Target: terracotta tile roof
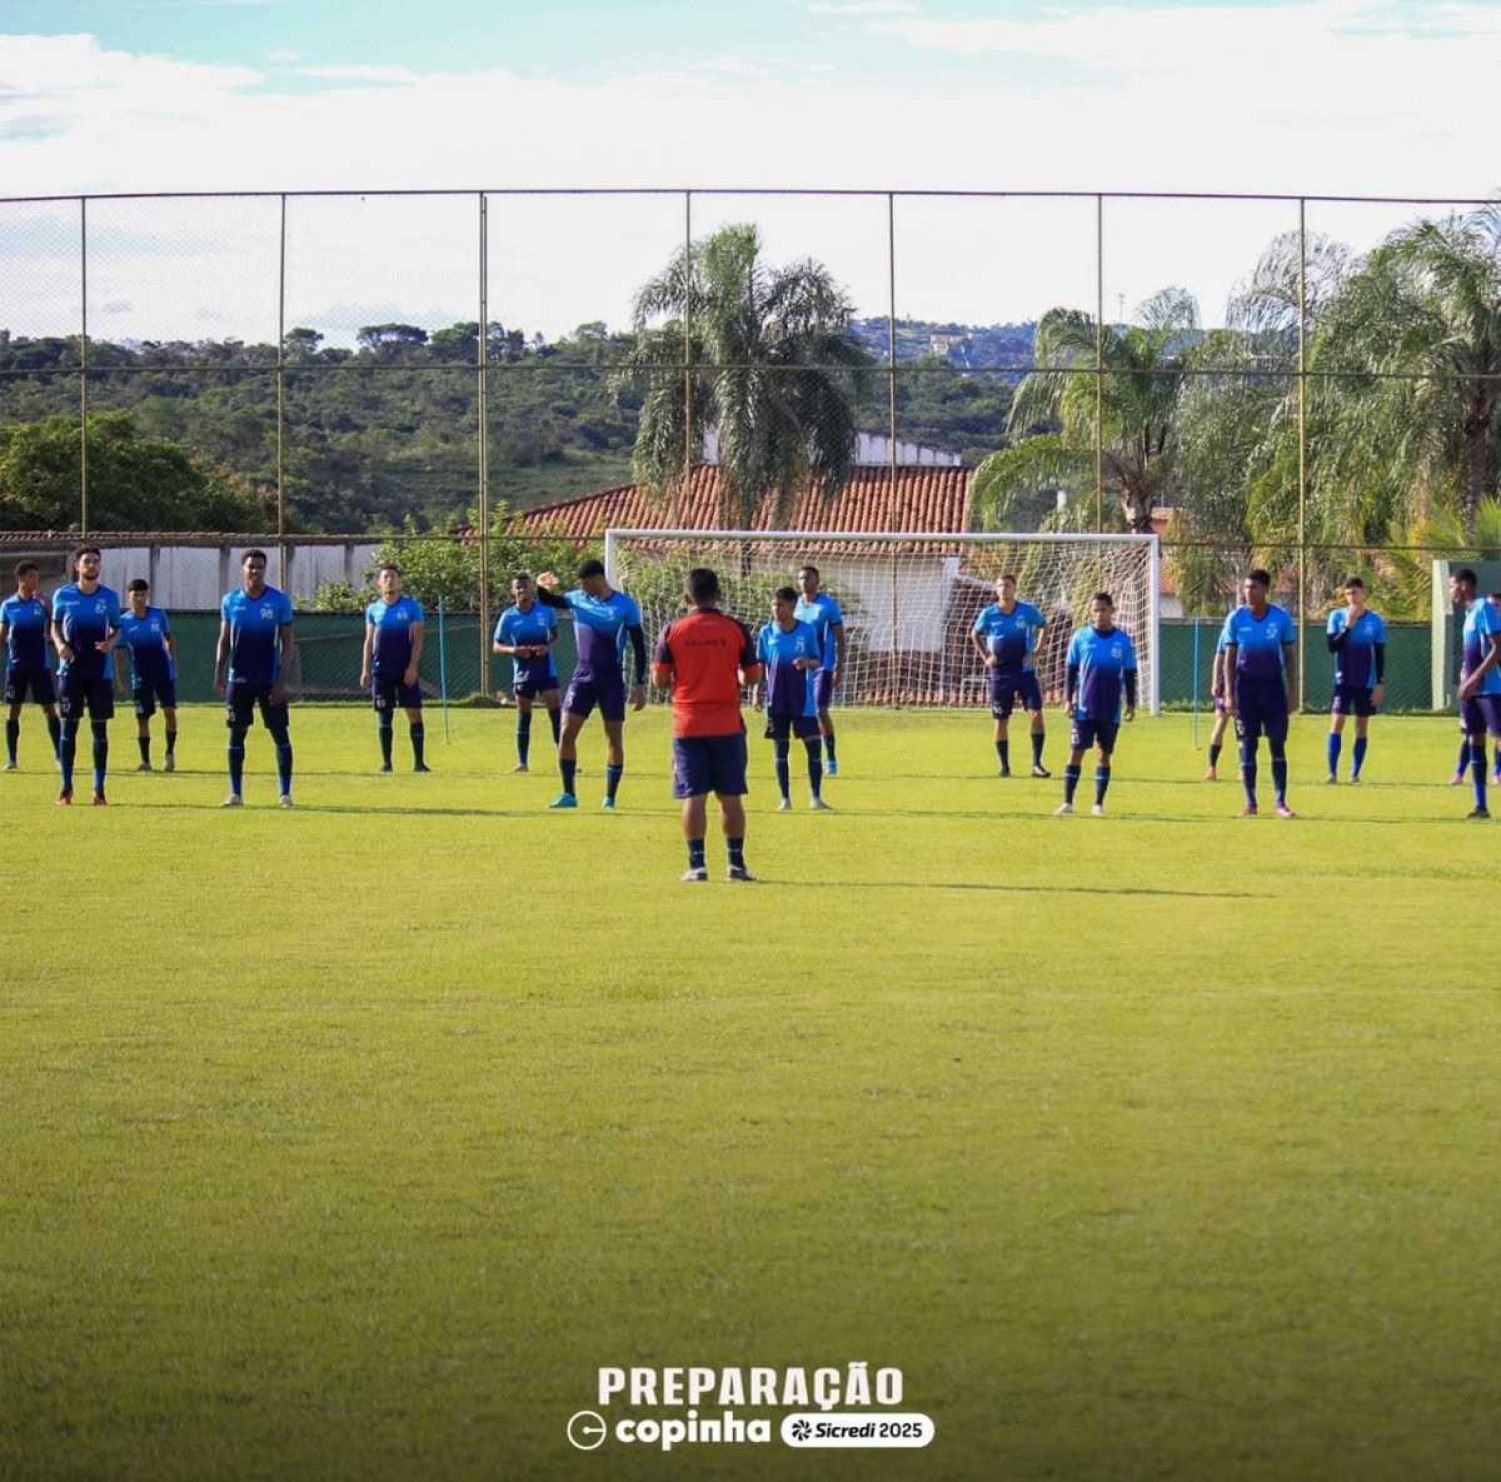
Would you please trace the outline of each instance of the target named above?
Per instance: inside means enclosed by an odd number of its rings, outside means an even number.
[[[839,496],[829,500],[817,486],[797,494],[784,518],[777,522],[769,509],[762,511],[751,528],[766,530],[782,528],[878,533],[894,531],[939,532],[968,530],[970,523],[970,470],[960,467],[897,467],[893,489],[891,468],[884,465],[861,465]],[[596,538],[609,528],[724,528],[738,523],[728,510],[721,467],[702,464],[694,469],[685,495],[659,501],[641,485],[625,485],[528,510],[517,517],[516,527],[520,533],[559,533],[581,542]]]

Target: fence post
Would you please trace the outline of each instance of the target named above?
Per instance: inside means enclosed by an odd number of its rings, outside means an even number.
[[[1298,340],[1298,561],[1298,710],[1306,709],[1307,663],[1308,648],[1306,639],[1307,595],[1307,373],[1306,346],[1307,310],[1307,265],[1306,198],[1299,198]]]
[[[87,196],[79,198],[80,216],[80,266],[81,300],[80,375],[79,382],[80,416],[80,534],[87,535],[89,531],[88,419],[89,413],[88,249],[87,244]]]
[[[478,605],[479,677],[481,693],[488,697],[491,693],[489,639],[490,581],[490,509],[488,467],[488,230],[487,197],[482,191],[479,196],[479,328],[477,354],[479,526],[479,582]]]
[[[444,736],[445,744],[450,740],[447,671],[447,641],[444,600],[440,595],[438,603],[438,618],[440,699],[443,717]]]

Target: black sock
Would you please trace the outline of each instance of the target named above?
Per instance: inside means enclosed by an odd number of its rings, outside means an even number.
[[[410,726],[410,738],[415,766],[420,767],[425,765],[424,757],[425,741],[425,724],[417,721]]]
[[[73,776],[76,760],[77,732],[78,720],[68,720],[61,725],[59,748],[59,759],[62,775],[62,786],[64,791],[71,793],[73,789]]]
[[[48,731],[55,757],[60,756],[61,739],[62,729],[60,720],[56,715],[48,714],[47,720]]]
[[[619,766],[606,764],[606,796],[611,800],[615,800],[624,771],[623,763]]]
[[[552,710],[548,712],[555,748],[560,743],[561,727],[561,711]]]
[[[693,869],[701,869],[706,867],[705,852],[705,840],[701,837],[688,841],[689,866]]]
[[[1257,742],[1252,740],[1241,743],[1241,769],[1244,788],[1248,804],[1253,807],[1257,806],[1257,783],[1258,779]]]
[[[743,838],[727,838],[726,842],[728,852],[729,864],[735,868],[743,869],[745,865],[743,853],[744,842]]]
[[[790,742],[785,739],[775,740],[775,773],[780,794],[784,800],[790,798]]]
[[[243,773],[245,757],[245,730],[236,727],[231,729],[227,755],[231,791],[234,796],[241,796],[243,788]]]
[[[1002,771],[1009,771],[1010,767],[1009,754],[1009,740],[997,740],[995,744]]]
[[[17,760],[18,742],[20,730],[19,719],[7,719],[5,730],[8,759],[13,765]]]
[[[1212,768],[1217,767],[1218,760],[1223,749],[1223,743],[1212,743],[1209,748],[1209,766]]]
[[[807,755],[810,792],[813,797],[820,797],[823,770],[818,740],[810,740],[805,743]]]
[[[151,738],[147,735],[137,737],[139,751],[142,762],[149,765],[150,761]]]
[[[831,733],[824,736],[823,740],[827,759],[830,763],[837,761],[835,736]]]
[[[519,764],[525,767],[528,763],[532,716],[530,711],[523,711],[518,714],[516,737],[516,747]]]
[[[383,766],[390,767],[392,762],[393,738],[393,721],[389,715],[382,714],[379,720],[378,727],[379,741]]]
[[[1045,738],[1045,731],[1032,732],[1033,765],[1037,767],[1041,767]]]
[[[1109,766],[1097,766],[1095,777],[1095,799],[1096,805],[1103,806],[1110,783],[1111,777],[1111,770]]]
[[[165,732],[166,750],[166,755],[170,757],[174,756],[177,737],[177,733],[176,729],[170,729]]]
[[[102,795],[105,789],[109,750],[107,723],[95,720],[92,724],[93,738],[92,754],[94,773],[94,791]]]
[[[1470,766],[1471,756],[1471,744],[1467,736],[1460,741],[1458,757],[1456,765],[1456,776],[1463,776]]]
[[[559,764],[564,794],[573,795],[575,790],[575,777],[577,765],[576,759],[560,759]]]
[[[1077,764],[1070,763],[1065,770],[1065,803],[1072,804],[1075,794],[1081,775],[1081,767]]]

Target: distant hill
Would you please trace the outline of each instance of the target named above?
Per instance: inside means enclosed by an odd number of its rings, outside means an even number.
[[[984,326],[898,319],[895,324],[897,366],[935,359],[946,363],[957,370],[1014,370],[1031,364],[1037,327],[1036,322]],[[860,343],[877,359],[885,363],[889,353],[889,338],[886,319],[865,319],[856,321],[852,328]]]

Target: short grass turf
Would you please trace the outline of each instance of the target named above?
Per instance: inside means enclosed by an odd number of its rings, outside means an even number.
[[[9,861],[0,928],[0,1477],[24,1479],[806,1479],[1490,1478],[1501,1455],[1501,1253],[1495,832],[1464,820],[1450,722],[1378,719],[1365,785],[1324,788],[1321,720],[1295,722],[1293,821],[1240,819],[1232,750],[1210,786],[1188,717],[1141,721],[1124,731],[1106,820],[1082,816],[1055,819],[1059,781],[999,780],[983,715],[845,713],[831,816],[808,814],[798,755],[793,815],[775,815],[769,743],[752,738],[751,888],[726,884],[716,827],[709,886],[685,887],[662,714],[632,719],[620,813],[601,815],[602,741],[586,731],[578,814],[544,812],[557,783],[542,743],[531,776],[510,776],[512,715],[430,716],[433,776],[375,776],[372,720],[348,709],[294,711],[298,810],[277,811],[267,736],[253,731],[246,810],[221,814],[223,723],[207,709],[184,711],[179,774],[136,777],[130,721],[116,722],[110,809],[55,809],[41,724],[29,713],[20,774],[0,776]],[[923,1453],[793,1452],[780,1446],[570,1449],[563,1432],[605,1364],[839,1366],[859,1360],[904,1371],[907,1407],[935,1417],[935,1444]],[[1062,725],[1054,722],[1047,760],[1062,774]]]

